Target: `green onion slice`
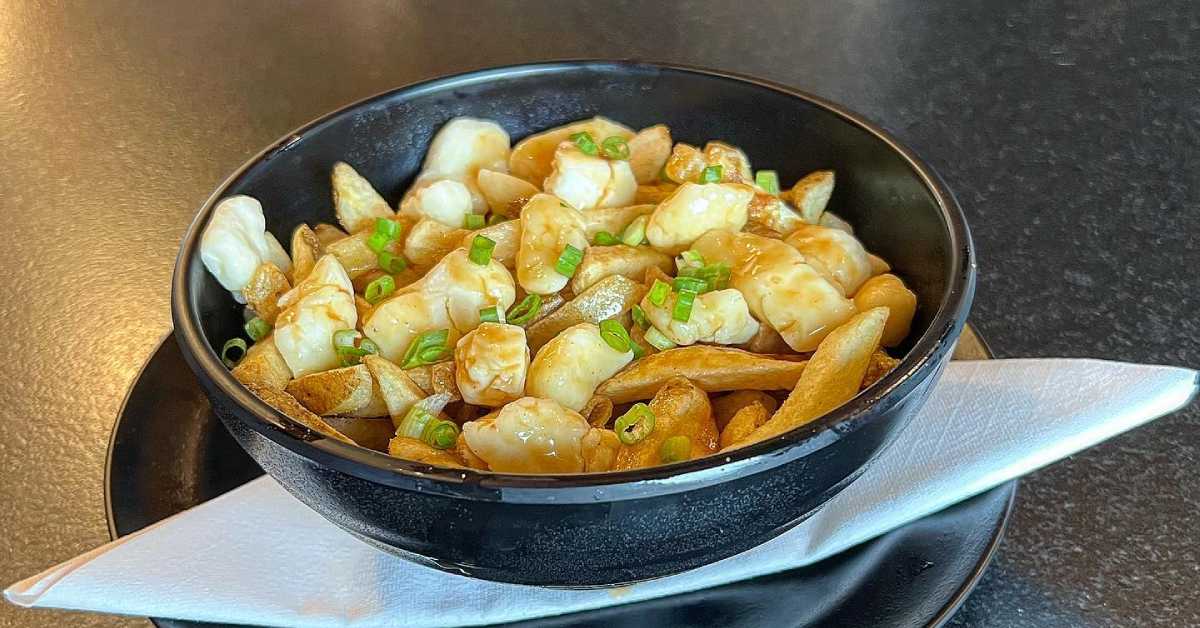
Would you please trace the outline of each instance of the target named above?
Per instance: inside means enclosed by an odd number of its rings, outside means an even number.
[[[224,343],[220,355],[222,362],[229,368],[233,368],[245,355],[248,349],[248,346],[245,340],[241,338],[232,338]]]
[[[333,332],[332,340],[335,349],[347,347],[355,347],[357,341],[362,337],[361,333],[354,329],[344,329]]]
[[[699,178],[699,182],[703,184],[718,183],[721,181],[723,174],[723,167],[720,165],[712,165],[704,168],[701,172]]]
[[[531,322],[536,316],[540,310],[542,303],[542,299],[540,295],[536,294],[529,294],[520,302],[512,307],[506,314],[506,319],[509,324],[523,326]]]
[[[402,419],[396,430],[396,436],[406,437],[421,440],[428,426],[437,421],[435,414],[426,409],[419,401],[412,406]]]
[[[760,170],[755,173],[755,184],[769,194],[778,196],[780,192],[778,177],[777,172],[772,170]]]
[[[660,448],[660,459],[663,464],[689,460],[691,452],[691,441],[687,436],[681,435],[675,435],[664,440]]]
[[[569,244],[568,243],[555,263],[555,271],[561,275],[569,278],[573,276],[577,268],[583,257],[583,252],[579,249]]]
[[[672,318],[677,321],[684,322],[689,321],[692,312],[694,301],[698,294],[697,292],[690,290],[681,290],[677,292],[675,303],[672,310]]]
[[[621,241],[628,246],[637,246],[641,244],[645,241],[645,229],[650,217],[644,215],[638,217],[625,228],[621,235]]]
[[[672,341],[656,327],[650,327],[644,334],[645,340],[654,347],[660,351],[665,351],[676,347],[677,345]]]
[[[664,282],[656,278],[648,294],[648,297],[651,303],[656,306],[662,306],[671,290],[671,285]]]
[[[643,309],[638,304],[632,305],[631,314],[634,323],[644,330],[649,327],[649,322]]]
[[[467,214],[464,218],[464,229],[475,230],[482,228],[486,223],[485,215],[479,214],[475,214]]]
[[[259,317],[255,317],[245,324],[244,329],[252,341],[257,343],[271,333],[272,325],[266,321]]]
[[[390,275],[383,275],[372,281],[367,285],[364,291],[364,297],[369,303],[373,305],[395,292],[396,286],[394,278]]]
[[[727,288],[731,275],[731,270],[729,264],[722,262],[710,264],[696,270],[693,276],[699,279],[706,281],[710,289],[717,290]]]
[[[445,420],[438,421],[429,421],[426,425],[423,431],[420,439],[435,449],[449,449],[455,445],[459,434],[459,428],[455,423]]]
[[[635,404],[624,414],[615,421],[615,431],[621,442],[627,445],[633,445],[641,441],[654,430],[656,420],[653,412],[647,404],[639,402]]]
[[[381,235],[389,240],[394,240],[400,236],[402,229],[402,225],[396,221],[384,218],[378,218],[375,223],[374,229],[374,233]]]
[[[387,251],[382,251],[377,254],[377,260],[381,269],[389,273],[399,273],[404,271],[407,267],[407,261],[403,256],[393,254]]]
[[[491,322],[496,323],[500,322],[499,310],[498,306],[494,306],[486,308],[480,310],[480,319],[481,323],[486,322]]]
[[[492,255],[496,242],[482,235],[476,235],[472,241],[468,256],[471,262],[481,266],[486,266],[490,263]]]
[[[504,222],[508,220],[508,218],[501,214],[493,213],[488,215],[486,221],[486,225],[490,226]]]
[[[630,149],[626,140],[619,136],[611,136],[604,139],[601,144],[601,148],[606,158],[614,160],[628,160],[630,157]]]
[[[631,345],[630,348],[633,353],[635,360],[643,358],[646,354],[645,349],[635,341],[631,341]]]
[[[584,153],[591,156],[596,156],[599,151],[594,139],[591,134],[585,131],[576,133],[569,136],[569,139]]]
[[[630,351],[630,345],[632,342],[627,330],[616,320],[610,319],[602,321],[599,325],[601,337],[610,347],[619,352],[624,353]]]
[[[595,234],[594,242],[596,245],[603,246],[610,246],[620,244],[621,240],[616,237],[612,234],[606,231],[601,231]]]
[[[677,291],[691,291],[700,294],[708,291],[709,287],[707,282],[703,279],[689,276],[680,276],[673,279],[673,288]]]
[[[369,338],[362,338],[359,343],[359,349],[364,352],[364,355],[369,354],[379,354],[380,350],[377,344]]]
[[[444,359],[449,349],[447,345],[449,329],[442,329],[433,331],[427,331],[417,336],[410,344],[400,364],[403,370],[436,363]]]
[[[386,248],[393,240],[377,232],[370,235],[367,240],[367,246],[373,251],[377,253],[383,252]]]
[[[684,250],[676,261],[677,268],[681,270],[685,268],[698,268],[705,265],[705,261],[699,252],[692,250]]]

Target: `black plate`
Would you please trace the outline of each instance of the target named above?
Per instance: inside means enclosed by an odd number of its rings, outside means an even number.
[[[947,621],[977,582],[1001,539],[1017,491],[1015,480],[812,566],[682,595],[518,624],[544,626],[595,626],[603,628],[687,625],[754,626],[938,626]],[[127,398],[110,442],[106,473],[106,503],[111,537],[118,538],[221,494],[263,473],[219,423],[171,336],[167,336],[144,367]],[[991,357],[987,346],[967,327],[954,357],[976,359]],[[164,628],[203,625],[199,623],[159,619],[154,622]]]

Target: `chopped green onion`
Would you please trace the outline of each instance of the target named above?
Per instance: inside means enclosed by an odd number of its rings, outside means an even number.
[[[646,355],[645,349],[636,342],[631,340],[631,344],[630,348],[634,355],[634,359],[640,359]]]
[[[395,279],[390,275],[383,275],[370,282],[366,287],[364,291],[364,297],[372,306],[392,294],[396,289]]]
[[[387,251],[382,251],[377,254],[377,260],[381,269],[389,273],[399,273],[404,271],[407,267],[407,262],[403,256],[393,254]]]
[[[413,340],[407,350],[400,364],[402,370],[435,363],[443,359],[447,353],[449,348],[447,344],[449,333],[448,329],[423,332]]]
[[[373,233],[367,240],[367,246],[373,251],[377,253],[384,251],[386,248],[393,240],[379,233]]]
[[[491,307],[485,308],[480,310],[480,322],[491,322],[495,323],[499,322],[499,309],[496,305]]]
[[[675,277],[673,284],[673,288],[677,291],[691,291],[699,294],[709,291],[709,284],[704,280],[699,278],[686,276]]]
[[[631,315],[634,323],[644,330],[649,327],[649,322],[646,317],[645,311],[638,305],[634,304],[631,310]]]
[[[776,171],[770,170],[760,170],[755,173],[755,184],[769,194],[778,196],[780,192],[778,177]]]
[[[354,329],[344,329],[334,332],[332,337],[333,347],[337,349],[345,347],[355,347],[356,341],[361,337],[361,333]]]
[[[359,349],[365,352],[364,355],[368,354],[372,354],[376,355],[379,354],[380,350],[377,344],[369,338],[362,338],[359,343]]]
[[[459,429],[457,425],[451,421],[441,420],[427,422],[420,439],[435,449],[449,449],[455,445],[459,434]]]
[[[421,440],[426,428],[432,423],[437,421],[436,417],[419,403],[412,405],[397,427],[395,435],[398,436]]]
[[[624,353],[630,351],[631,339],[626,329],[616,320],[611,319],[602,321],[599,325],[601,337],[609,346],[620,353]]]
[[[486,220],[484,215],[471,213],[473,214],[467,214],[464,218],[464,229],[475,230],[482,228],[485,224]]]
[[[586,131],[576,133],[569,136],[569,139],[584,153],[591,156],[596,156],[598,153],[598,148],[592,135]]]
[[[660,461],[665,464],[689,460],[691,452],[691,441],[687,436],[681,435],[675,435],[664,440],[660,448]]]
[[[651,303],[656,306],[662,306],[671,290],[671,285],[664,282],[658,279],[655,279],[649,292],[648,297]]]
[[[699,178],[699,182],[703,184],[716,183],[721,181],[723,174],[723,167],[720,165],[712,165],[704,168],[701,172]]]
[[[638,217],[625,228],[621,236],[621,241],[628,246],[639,246],[645,239],[645,230],[650,217],[644,215]]]
[[[569,278],[573,276],[579,264],[583,258],[583,252],[579,249],[569,244],[568,243],[555,263],[555,271],[561,275]]]
[[[712,290],[718,290],[728,287],[731,271],[729,265],[723,262],[707,265],[695,270],[690,276],[704,280]]]
[[[596,245],[603,246],[610,246],[620,244],[621,240],[610,233],[606,231],[601,231],[595,234],[594,242]]]
[[[398,238],[402,229],[402,225],[396,221],[384,218],[378,218],[375,223],[374,229],[374,233],[382,235],[390,240]]]
[[[684,250],[680,255],[680,259],[676,259],[677,267],[681,270],[686,267],[704,267],[705,261],[700,253],[694,250]]]
[[[614,160],[628,160],[630,157],[630,149],[626,140],[619,136],[611,136],[604,139],[600,145],[606,158]]]
[[[534,294],[529,294],[519,303],[513,306],[506,314],[506,319],[509,324],[524,326],[533,320],[540,310],[542,303],[542,299],[540,295]]]
[[[677,345],[666,336],[657,327],[651,327],[645,332],[644,336],[647,342],[660,351],[665,351],[676,347]]]
[[[478,265],[483,266],[489,265],[496,242],[482,235],[476,235],[472,241],[468,256],[471,261]]]
[[[493,213],[487,216],[486,225],[490,226],[504,222],[508,220],[508,218],[501,214]]]
[[[677,292],[675,303],[672,310],[672,318],[677,321],[684,322],[689,322],[692,311],[694,302],[699,293],[691,290],[681,290]]]
[[[229,368],[233,368],[245,355],[248,349],[246,341],[241,338],[232,338],[223,345],[220,356],[223,363]],[[236,355],[231,355],[231,350],[236,350]]]
[[[271,333],[272,325],[266,321],[259,317],[255,317],[245,324],[244,328],[251,341],[258,342]]]
[[[614,428],[621,442],[627,445],[633,445],[641,441],[654,430],[656,419],[654,413],[646,403],[639,402],[635,404],[624,414],[616,420]]]

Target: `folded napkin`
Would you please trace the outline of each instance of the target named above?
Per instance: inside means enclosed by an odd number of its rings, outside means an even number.
[[[865,473],[803,524],[753,550],[683,574],[620,588],[572,591],[494,583],[440,572],[379,552],[325,521],[266,477],[11,586],[4,595],[16,605],[273,626],[442,626],[502,622],[580,611],[695,590],[807,565],[1036,469],[1188,404],[1197,390],[1197,372],[1188,369],[1086,360],[996,360],[951,363],[922,411]]]

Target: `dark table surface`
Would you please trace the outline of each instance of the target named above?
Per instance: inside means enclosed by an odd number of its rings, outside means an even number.
[[[477,67],[551,58],[610,56],[674,61],[760,75],[835,99],[881,123],[940,171],[968,213],[979,250],[980,282],[973,320],[1000,356],[1089,356],[1200,367],[1200,151],[1200,5],[1189,2],[1043,2],[859,0],[852,2],[575,3],[75,2],[63,5],[10,0],[0,4],[0,139],[6,152],[0,172],[0,309],[7,350],[0,367],[0,530],[0,571],[8,581],[26,576],[107,540],[101,479],[107,439],[124,394],[142,363],[169,329],[168,284],[177,244],[195,209],[224,176],[267,143],[322,112],[406,82]],[[951,624],[955,626],[1179,626],[1200,624],[1200,515],[1200,410],[1196,406],[1036,473],[1024,482],[1008,537],[983,582]],[[0,625],[129,625],[145,620],[22,611],[0,604]]]

